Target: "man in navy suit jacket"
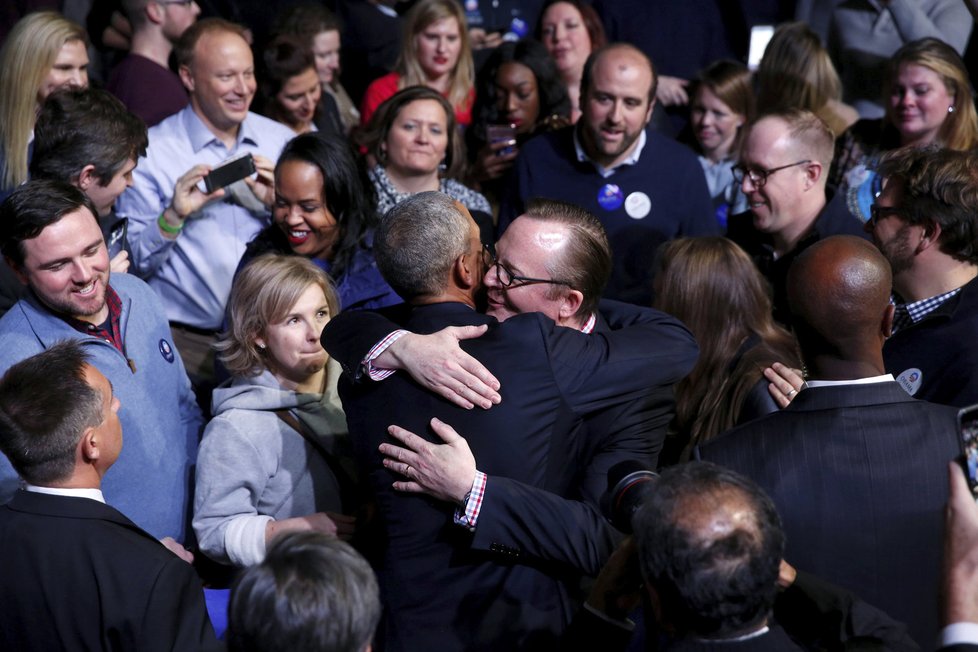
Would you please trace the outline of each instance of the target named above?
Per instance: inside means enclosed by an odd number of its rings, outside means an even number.
[[[732,430],[700,449],[700,457],[732,468],[755,480],[773,499],[783,520],[787,539],[786,558],[799,567],[845,588],[908,625],[911,635],[923,646],[928,646],[937,630],[935,600],[938,593],[943,508],[948,494],[945,474],[946,462],[957,455],[956,411],[913,399],[883,369],[882,346],[892,327],[893,307],[889,302],[891,275],[887,262],[871,243],[849,236],[834,236],[814,244],[797,258],[788,275],[788,292],[802,354],[810,376],[807,386],[785,409]]]
[[[378,230],[376,245],[383,275],[415,308],[408,326],[413,332],[430,333],[448,326],[487,325],[487,334],[462,345],[501,380],[502,403],[487,411],[459,409],[399,373],[382,382],[340,386],[359,463],[372,483],[386,535],[387,549],[377,568],[387,615],[380,632],[388,650],[553,650],[572,609],[563,586],[581,571],[597,572],[617,538],[593,507],[561,497],[577,470],[585,415],[635,397],[663,373],[662,367],[685,367],[689,357],[688,332],[676,321],[654,311],[623,306],[612,326],[631,325],[611,333],[587,335],[561,327],[538,313],[519,315],[501,323],[474,310],[486,265],[476,224],[444,195],[423,192],[392,209]],[[387,427],[398,423],[434,442],[439,440],[427,428],[432,416],[464,432],[479,464],[478,473],[473,460],[445,483],[444,494],[454,505],[392,491],[391,484],[400,477],[385,469],[377,445],[389,441]],[[325,330],[324,341],[341,340],[349,320],[339,316]],[[357,327],[371,343],[390,330],[386,321],[374,334],[360,322]],[[337,353],[347,370],[358,368],[362,356]],[[441,423],[435,422],[435,432],[453,438]],[[656,335],[661,348],[647,346]],[[469,521],[478,507],[478,523]]]
[[[0,555],[4,559],[3,580],[0,584],[0,650],[221,650],[205,610],[203,589],[192,567],[103,501],[100,489],[102,477],[119,455],[122,444],[118,399],[113,396],[111,384],[87,359],[77,342],[64,342],[12,366],[0,381],[0,448],[27,484],[0,512]]]

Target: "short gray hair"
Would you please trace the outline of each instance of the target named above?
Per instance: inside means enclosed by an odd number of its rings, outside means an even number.
[[[396,205],[385,214],[377,231],[375,242],[376,259],[382,275],[397,294],[409,301],[417,297],[437,294],[445,289],[449,272],[454,261],[469,250],[469,222],[451,197],[440,192],[430,191],[416,194]]]

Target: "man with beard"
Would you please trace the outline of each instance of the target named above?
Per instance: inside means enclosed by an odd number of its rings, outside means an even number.
[[[702,169],[691,150],[647,128],[654,107],[657,76],[651,61],[639,50],[627,44],[614,44],[593,53],[585,65],[581,87],[581,118],[577,125],[540,136],[524,146],[515,165],[509,191],[501,207],[499,223],[500,234],[521,214],[530,198],[541,197],[559,199],[579,205],[599,217],[611,242],[614,265],[604,296],[644,305],[651,304],[651,261],[657,245],[680,236],[713,235],[719,233]]]
[[[9,265],[30,291],[0,319],[0,371],[65,339],[79,340],[93,365],[108,379],[125,408],[119,414],[129,443],[102,487],[107,500],[156,538],[170,536],[182,542],[189,523],[189,473],[194,463],[202,420],[185,369],[177,352],[159,299],[146,284],[125,273],[110,275],[108,255],[92,200],[77,187],[58,181],[32,180],[16,189],[0,208],[0,249]],[[17,475],[6,458],[0,458],[0,501],[8,500],[19,486]]]
[[[864,226],[890,264],[893,272],[893,300],[896,310],[892,337],[886,341],[883,351],[886,368],[911,395],[919,399],[961,407],[978,402],[978,350],[973,343],[978,327],[978,252],[978,154],[929,148],[897,150],[883,158],[879,172],[886,181],[882,192],[872,207],[870,220]]]

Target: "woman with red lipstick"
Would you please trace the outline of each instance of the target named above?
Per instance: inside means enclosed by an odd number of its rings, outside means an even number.
[[[471,110],[474,98],[474,68],[466,21],[460,3],[453,0],[420,0],[408,13],[405,20],[403,46],[395,71],[374,81],[366,90],[361,109],[361,125],[366,127],[379,106],[398,91],[413,86],[424,86],[439,92],[454,108],[456,122],[464,127],[471,123]]]
[[[732,167],[736,161],[744,125],[752,119],[754,114],[754,101],[749,71],[742,63],[723,60],[710,65],[697,76],[690,88],[690,126],[693,138],[691,144],[697,152],[706,177],[718,223],[725,229],[728,215],[747,210],[747,201],[739,185],[734,181]]]
[[[300,135],[288,143],[282,151],[275,169],[275,201],[273,207],[273,223],[264,229],[248,246],[238,268],[238,273],[254,257],[267,252],[294,254],[308,258],[330,275],[335,283],[343,310],[375,309],[403,303],[381,276],[372,253],[372,226],[375,220],[375,199],[369,184],[358,169],[351,147],[341,138],[317,132]]]
[[[873,169],[880,155],[887,150],[905,146],[919,147],[936,143],[953,150],[969,150],[978,146],[978,117],[968,73],[962,60],[954,49],[939,39],[926,38],[908,43],[899,49],[889,61],[884,87],[886,115],[882,120],[861,120],[840,136],[836,144],[836,153],[828,183],[845,193],[851,212],[865,221],[869,218],[869,208],[881,187],[881,181]]]
[[[561,79],[563,80],[571,105],[571,122],[575,124],[580,115],[580,85],[585,63],[591,52],[606,45],[606,37],[600,18],[591,6],[579,0],[549,0],[544,7],[536,34],[537,39],[543,43],[554,60]]]
[[[545,47],[536,41],[505,42],[494,50],[484,65],[477,80],[477,92],[473,123],[465,134],[471,166],[469,177],[484,192],[498,194],[498,182],[512,166],[521,144],[534,135],[569,124],[570,114],[570,101],[554,63]],[[493,126],[513,127],[510,138],[501,139],[492,134]]]

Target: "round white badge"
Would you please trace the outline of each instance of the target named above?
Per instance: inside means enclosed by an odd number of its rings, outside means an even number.
[[[922,378],[922,373],[920,369],[916,368],[909,368],[898,375],[896,379],[898,383],[902,386],[909,395],[914,396],[921,386]]]
[[[650,213],[651,207],[651,202],[649,196],[643,192],[637,191],[628,195],[624,204],[626,212],[632,219],[643,219]]]

